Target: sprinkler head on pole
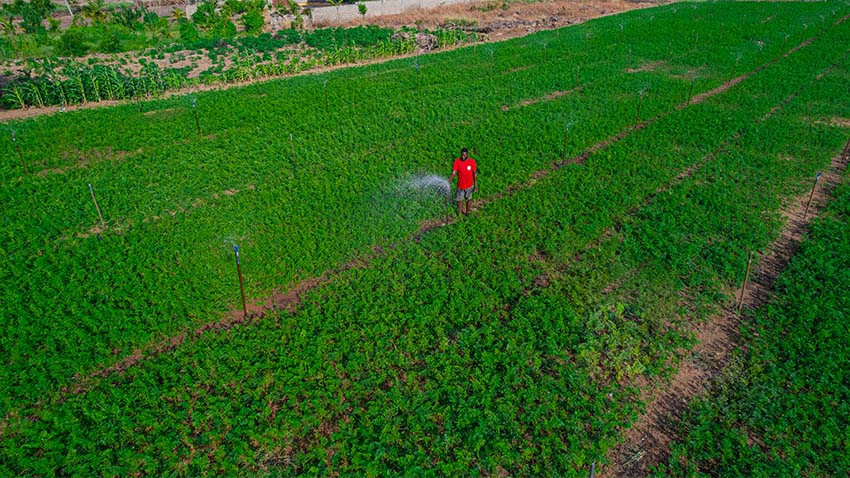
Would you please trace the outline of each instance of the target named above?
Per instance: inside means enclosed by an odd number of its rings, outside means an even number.
[[[236,258],[237,263],[239,266],[240,262],[239,247],[239,246],[235,244],[234,245],[234,250]]]

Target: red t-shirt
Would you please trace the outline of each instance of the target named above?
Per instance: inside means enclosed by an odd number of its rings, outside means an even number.
[[[458,181],[457,185],[458,189],[468,189],[474,185],[474,174],[477,170],[477,166],[475,160],[469,156],[464,162],[461,158],[455,159],[453,165],[453,171],[457,173],[458,177]]]

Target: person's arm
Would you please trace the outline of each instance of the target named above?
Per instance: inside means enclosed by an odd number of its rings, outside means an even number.
[[[477,181],[478,171],[477,173],[477,168],[476,168],[473,174],[473,191],[478,192]]]

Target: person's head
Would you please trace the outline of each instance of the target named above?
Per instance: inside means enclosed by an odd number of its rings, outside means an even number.
[[[461,159],[465,160],[467,159],[469,155],[468,150],[467,148],[462,148],[461,153]]]

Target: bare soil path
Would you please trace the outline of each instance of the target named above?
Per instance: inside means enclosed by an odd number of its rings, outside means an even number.
[[[669,458],[669,443],[678,437],[678,425],[691,400],[708,392],[712,378],[721,372],[734,350],[740,346],[738,328],[742,319],[737,313],[738,301],[742,299],[743,314],[758,308],[767,302],[771,295],[775,281],[797,251],[804,234],[813,220],[827,203],[835,186],[841,183],[850,158],[850,140],[842,153],[833,158],[829,170],[822,175],[806,212],[810,194],[809,190],[793,199],[782,212],[785,223],[780,235],[759,257],[751,275],[752,279],[744,292],[739,288],[728,294],[729,302],[722,311],[704,323],[697,325],[694,330],[698,343],[683,362],[672,381],[661,386],[658,395],[649,404],[646,411],[632,427],[625,432],[625,441],[608,454],[609,465],[600,469],[599,478],[626,478],[647,476],[652,465],[660,464]]]
[[[338,268],[326,270],[321,276],[306,278],[284,291],[275,292],[272,296],[263,300],[249,302],[247,318],[241,310],[234,310],[219,320],[198,326],[196,329],[179,333],[172,337],[139,347],[135,351],[112,364],[97,368],[85,376],[78,377],[72,384],[62,389],[60,395],[66,395],[70,392],[81,393],[90,389],[95,379],[108,376],[114,373],[121,373],[144,360],[153,358],[182,344],[188,339],[196,339],[205,333],[226,330],[236,325],[260,319],[279,310],[293,311],[298,307],[304,294],[331,281],[340,274],[353,268],[367,267],[371,261],[384,254],[386,250],[380,247],[374,247],[367,253],[350,261]],[[510,186],[505,191],[473,203],[472,210],[477,211],[491,203],[513,195],[520,191],[531,187],[542,178],[568,164],[582,164],[591,154],[605,149],[677,110],[691,106],[726,91],[731,85],[740,83],[751,76],[755,72],[748,72],[713,90],[658,116],[644,121],[635,126],[629,126],[622,131],[589,147],[578,156],[564,160],[556,160],[549,167],[531,174],[526,182]],[[407,241],[418,239],[424,234],[447,223],[442,217],[424,222],[419,228]],[[456,220],[453,215],[449,223]],[[757,71],[767,66],[763,65]]]

